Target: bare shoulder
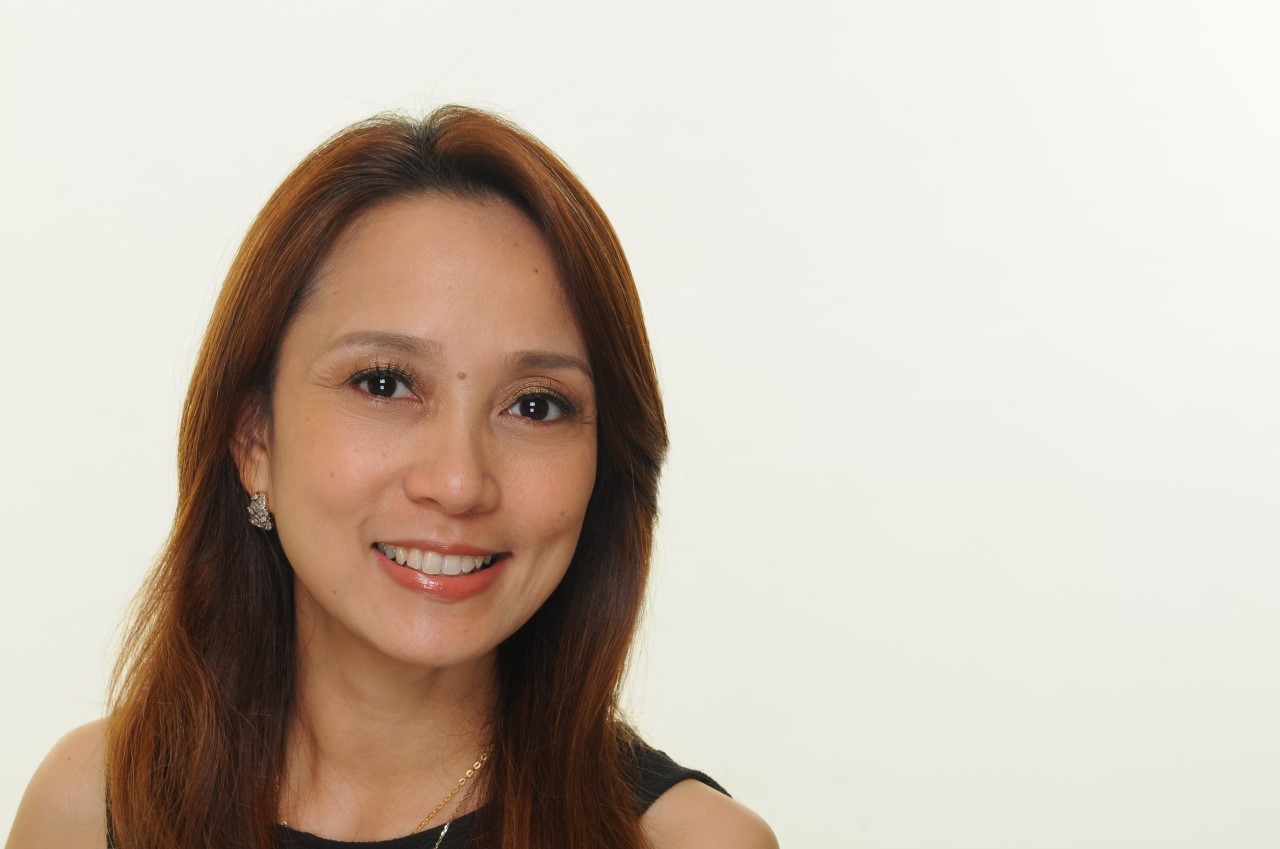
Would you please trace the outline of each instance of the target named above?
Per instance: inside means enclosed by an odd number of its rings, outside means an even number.
[[[106,829],[104,757],[104,722],[96,721],[73,729],[56,744],[38,768],[22,799],[6,845],[8,849],[104,849]]]
[[[685,780],[663,793],[642,817],[642,827],[656,849],[779,849],[776,837],[765,821],[744,805],[695,780]]]

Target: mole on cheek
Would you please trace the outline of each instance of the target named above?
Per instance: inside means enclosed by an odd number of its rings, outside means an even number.
[[[465,372],[461,371],[457,373],[457,378],[460,380],[465,380],[466,376]]]

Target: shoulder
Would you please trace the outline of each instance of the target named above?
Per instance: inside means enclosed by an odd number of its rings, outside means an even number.
[[[106,838],[105,778],[104,772],[105,724],[100,720],[75,728],[56,744],[38,768],[22,799],[5,849],[103,849]]]
[[[678,783],[659,797],[642,817],[641,824],[646,834],[656,849],[777,849],[778,843],[772,831],[762,818],[740,803],[697,780],[686,780]]]

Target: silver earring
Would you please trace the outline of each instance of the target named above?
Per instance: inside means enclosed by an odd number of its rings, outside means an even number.
[[[264,493],[259,491],[254,493],[251,497],[248,505],[249,521],[255,527],[265,531],[271,531],[274,527],[272,519],[267,507],[266,497]]]

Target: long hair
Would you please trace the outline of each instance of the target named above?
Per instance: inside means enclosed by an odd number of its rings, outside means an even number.
[[[363,211],[391,200],[425,194],[504,198],[530,215],[550,247],[593,369],[598,410],[596,479],[573,562],[562,582],[533,618],[498,648],[499,687],[485,805],[478,814],[475,843],[490,849],[641,847],[646,845],[635,813],[623,753],[634,739],[618,711],[618,692],[647,581],[660,470],[667,443],[663,410],[634,281],[616,236],[600,207],[564,163],[538,141],[499,117],[452,105],[419,120],[384,115],[349,127],[315,150],[288,176],[253,223],[221,289],[191,381],[180,428],[177,509],[171,536],[140,594],[113,681],[107,728],[108,796],[116,845],[130,849],[271,847],[287,725],[295,693],[293,574],[276,536],[250,528],[232,450],[240,415],[257,400],[268,404],[282,336],[314,285],[315,271],[340,232]]]

